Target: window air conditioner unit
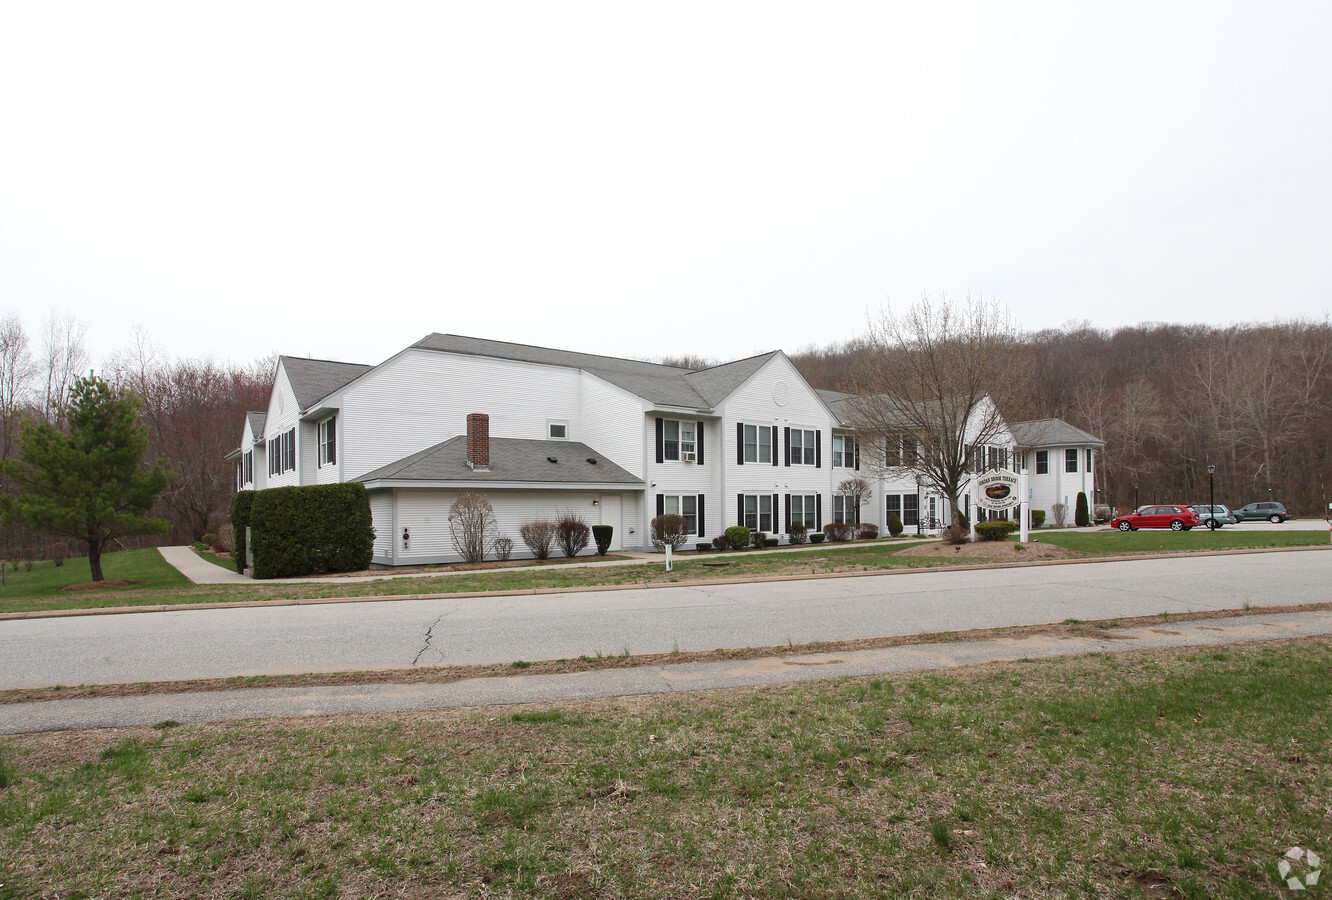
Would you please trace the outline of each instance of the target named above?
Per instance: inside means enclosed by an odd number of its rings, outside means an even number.
[[[682,461],[687,462],[694,462],[697,454],[690,452],[682,452],[681,457]]]

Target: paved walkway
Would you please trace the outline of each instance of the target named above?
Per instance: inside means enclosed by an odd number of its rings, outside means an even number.
[[[1332,634],[1332,610],[1300,613],[1277,613],[1158,624],[1113,630],[1111,638],[1034,636],[1026,638],[933,643],[845,653],[615,669],[560,675],[518,675],[439,684],[378,684],[326,687],[266,688],[194,693],[62,700],[0,705],[0,734],[145,725],[171,720],[192,723],[275,717],[292,717],[550,702],[774,685],[841,677],[942,669],[1008,660],[1280,640]]]

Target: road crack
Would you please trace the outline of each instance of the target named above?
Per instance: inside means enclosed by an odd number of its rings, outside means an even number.
[[[427,653],[431,648],[431,644],[434,636],[433,633],[435,628],[445,616],[441,614],[427,629],[425,633],[423,645],[414,658],[412,664],[413,667],[417,666],[421,657]]]

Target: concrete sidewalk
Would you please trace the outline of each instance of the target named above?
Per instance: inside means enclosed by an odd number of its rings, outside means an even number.
[[[932,643],[844,653],[614,669],[561,675],[518,675],[439,684],[372,684],[355,686],[268,688],[177,694],[62,700],[0,705],[0,734],[144,725],[171,720],[187,724],[255,718],[294,717],[565,701],[784,684],[841,677],[941,669],[1009,660],[1292,639],[1332,634],[1332,610],[1225,617],[1176,623],[1171,622],[1113,630],[1109,639],[1035,636],[1026,638]]]

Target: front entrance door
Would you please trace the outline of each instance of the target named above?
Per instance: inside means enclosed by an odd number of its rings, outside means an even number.
[[[600,524],[612,526],[613,530],[612,538],[609,551],[617,551],[623,548],[622,506],[621,497],[617,494],[608,495],[604,494],[599,497]]]

